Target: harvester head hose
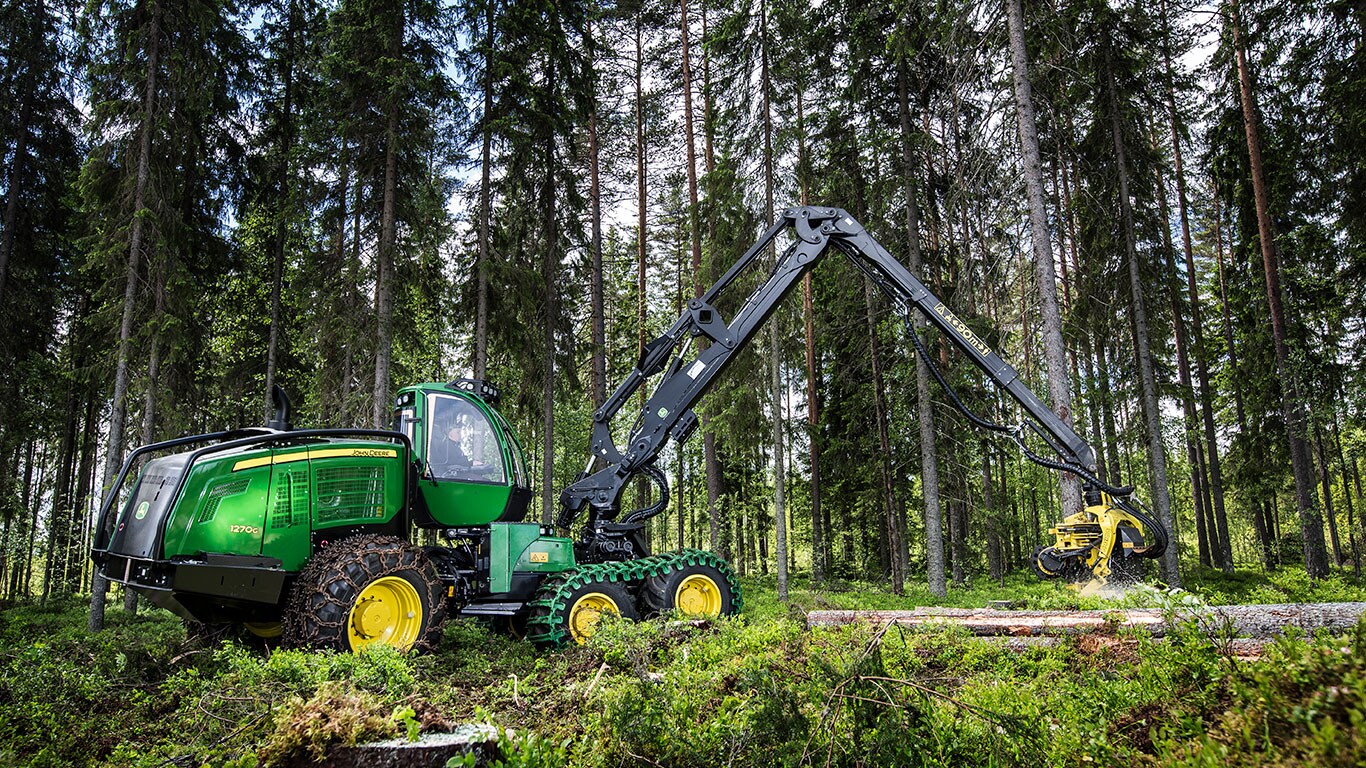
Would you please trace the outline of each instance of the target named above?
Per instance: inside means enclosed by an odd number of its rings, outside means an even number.
[[[1000,433],[1011,433],[1015,428],[1000,424],[978,416],[961,400],[932,359],[922,339],[915,329],[908,315],[904,320],[916,350],[940,386],[958,410],[973,423],[981,428]]]
[[[1023,423],[1010,426],[1000,424],[978,416],[970,410],[947,381],[931,356],[908,316],[905,323],[915,348],[941,388],[959,411],[973,423],[980,427],[996,432],[1010,435],[1028,459],[1041,466],[1073,474],[1117,498],[1128,498],[1135,490],[1133,486],[1113,486],[1103,481],[1084,467],[1070,462],[1050,460],[1034,453],[1023,440],[1023,433],[1026,427]],[[1038,428],[1031,423],[1028,427],[1039,433]]]

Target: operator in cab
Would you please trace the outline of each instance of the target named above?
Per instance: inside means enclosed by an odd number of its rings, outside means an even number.
[[[451,479],[461,479],[468,474],[474,463],[466,452],[464,446],[464,428],[457,408],[454,403],[438,403],[436,426],[432,436],[430,460],[436,476]]]

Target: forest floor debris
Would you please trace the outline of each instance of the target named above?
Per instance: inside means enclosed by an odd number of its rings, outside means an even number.
[[[746,612],[738,618],[711,622],[608,622],[589,645],[547,654],[473,621],[452,622],[435,654],[405,656],[380,648],[353,655],[276,650],[267,655],[232,641],[187,654],[184,629],[169,613],[111,614],[109,629],[89,636],[80,602],[0,607],[0,766],[256,766],[302,764],[344,752],[349,744],[449,732],[458,722],[496,726],[505,765],[850,765],[971,766],[1106,765],[1354,765],[1366,761],[1366,627],[1264,640],[1254,654],[1212,627],[1186,621],[1160,640],[1133,633],[1044,637],[977,638],[961,628],[925,630],[891,624],[807,628],[801,612],[825,606],[905,611],[923,596],[893,597],[873,585],[795,585],[789,603],[777,601],[771,580],[746,580]],[[1236,602],[1241,595],[1274,595],[1282,602],[1361,598],[1360,586],[1341,580],[1301,584],[1288,575],[1231,582],[1213,576],[1202,594],[1159,594],[1170,603]],[[1107,609],[1054,586],[1014,578],[1004,587],[955,588],[940,609],[978,610],[1007,597],[1029,610]]]

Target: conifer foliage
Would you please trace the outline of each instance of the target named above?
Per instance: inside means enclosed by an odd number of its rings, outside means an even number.
[[[261,423],[271,384],[288,388],[303,426],[384,426],[396,386],[473,375],[494,379],[530,457],[542,520],[582,465],[590,414],[664,326],[736,260],[783,207],[810,202],[848,208],[1094,445],[1103,479],[1138,486],[1175,535],[1159,578],[1174,586],[1204,568],[1304,569],[1313,578],[1361,566],[1366,357],[1366,186],[1362,7],[1349,1],[1227,0],[1211,14],[1169,2],[966,3],[745,0],[510,2],[506,0],[103,0],[85,5],[37,0],[0,11],[0,419],[0,596],[22,600],[91,592],[100,616],[105,593],[86,556],[94,508],[130,447],[174,435]],[[946,408],[894,307],[837,255],[816,270],[700,406],[698,438],[660,458],[675,493],[650,530],[656,546],[715,548],[743,574],[829,579],[926,584],[935,593],[1023,568],[1053,521],[1079,504],[1074,490]],[[949,343],[920,325],[934,361],[973,410],[1012,422],[1016,410]]]

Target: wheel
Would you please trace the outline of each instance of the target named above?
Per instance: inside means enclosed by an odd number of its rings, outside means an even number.
[[[560,577],[547,582],[539,591],[527,623],[527,637],[541,647],[554,647],[571,640],[581,646],[595,633],[604,614],[613,614],[629,620],[637,620],[638,616],[630,595],[623,583]]]
[[[662,613],[674,610],[689,618],[713,617],[738,613],[733,574],[729,574],[729,568],[706,562],[689,563],[680,562],[679,567],[664,574],[647,579],[642,590],[642,602],[653,612]]]
[[[374,644],[386,644],[403,650],[434,648],[439,641],[446,610],[441,579],[435,567],[422,550],[396,537],[366,534],[338,541],[313,557],[304,568],[292,590],[281,628],[285,646],[356,651]]]

